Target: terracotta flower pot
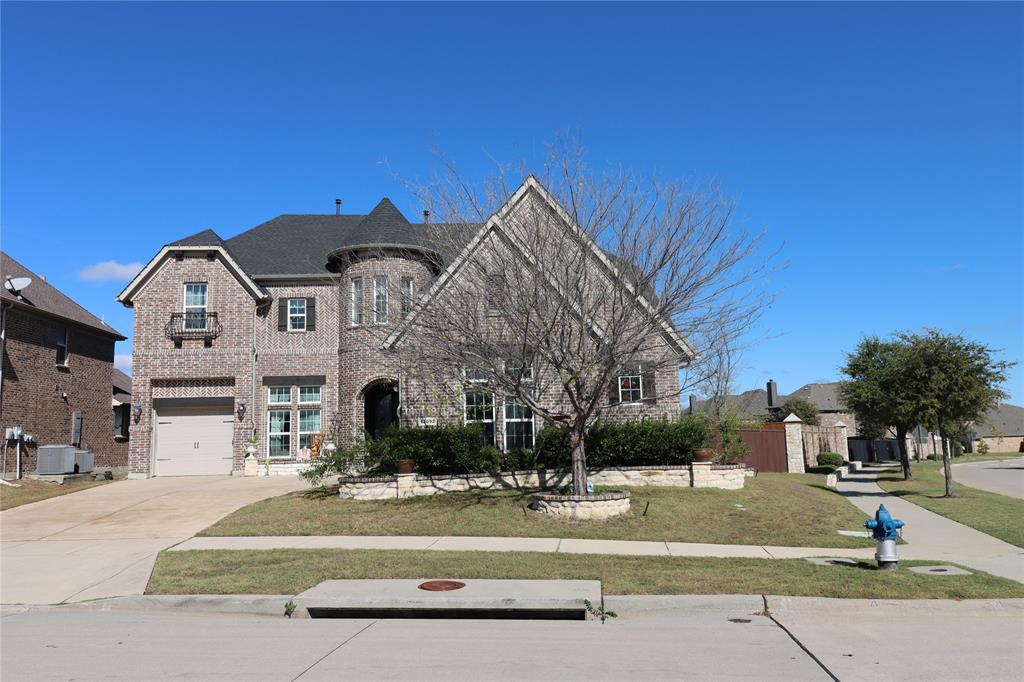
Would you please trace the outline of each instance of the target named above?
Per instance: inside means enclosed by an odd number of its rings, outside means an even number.
[[[709,462],[713,461],[716,452],[710,448],[699,448],[694,450],[693,455],[694,455],[693,459],[697,462]]]
[[[397,473],[401,474],[412,474],[414,471],[415,461],[411,459],[401,459],[395,461]]]

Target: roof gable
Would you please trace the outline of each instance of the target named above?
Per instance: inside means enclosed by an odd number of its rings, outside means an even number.
[[[38,275],[0,250],[0,274],[5,282],[8,277],[31,277],[32,283],[20,293],[20,297],[13,294],[4,287],[0,291],[0,299],[23,310],[34,311],[75,323],[123,341],[125,336],[93,314]]]
[[[490,232],[502,230],[502,221],[523,201],[532,193],[540,197],[547,207],[554,211],[566,227],[571,230],[590,247],[596,257],[608,270],[613,277],[619,278],[649,313],[657,316],[657,312],[646,295],[635,288],[617,265],[621,260],[611,258],[581,229],[564,209],[533,175],[529,175],[512,195],[476,232],[462,250],[435,281],[429,291],[417,302],[412,312],[385,340],[383,347],[390,348],[401,339],[425,305],[436,296],[451,281],[462,265],[483,243]],[[660,319],[666,338],[689,360],[695,356],[695,352],[686,340],[667,320]],[[524,257],[531,258],[530,254],[523,253]],[[594,330],[600,335],[603,330]]]

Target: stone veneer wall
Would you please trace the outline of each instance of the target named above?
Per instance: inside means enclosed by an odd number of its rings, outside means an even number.
[[[429,476],[414,474],[378,477],[339,477],[339,493],[342,498],[365,500],[408,497],[475,490],[534,488],[551,489],[570,485],[571,473],[567,470],[523,471],[494,474],[478,474],[458,476]],[[755,473],[741,465],[716,465],[709,463],[696,463],[692,465],[657,467],[628,467],[593,470],[588,473],[594,485],[607,486],[711,487],[723,489],[742,489],[746,476]]]

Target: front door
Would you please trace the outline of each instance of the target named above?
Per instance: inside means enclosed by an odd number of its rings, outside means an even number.
[[[366,391],[364,427],[370,438],[379,438],[394,424],[398,422],[398,395],[396,382],[374,386]]]

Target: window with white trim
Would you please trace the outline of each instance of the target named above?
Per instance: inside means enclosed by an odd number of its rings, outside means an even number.
[[[374,280],[374,323],[380,325],[388,324],[388,278],[385,276],[376,276]]]
[[[273,458],[290,458],[291,434],[291,410],[269,410],[268,415],[268,457]]]
[[[495,441],[495,428],[494,397],[493,393],[482,391],[466,391],[464,395],[464,424],[480,424],[484,429],[483,443],[493,445]]]
[[[642,388],[643,380],[638,368],[629,373],[618,376],[618,384],[619,402],[624,403],[637,403],[641,402],[643,393]]]
[[[533,367],[520,360],[513,359],[505,360],[504,367],[505,375],[514,380],[529,381],[533,379]]]
[[[68,328],[63,326],[57,328],[55,337],[56,349],[56,365],[64,367],[68,365],[69,354],[68,353]]]
[[[321,431],[321,409],[299,409],[299,438],[298,445],[299,449],[310,449],[313,436],[317,434]]]
[[[287,322],[287,330],[290,332],[305,331],[307,327],[307,300],[304,298],[296,298],[294,299],[288,299],[287,304],[288,315]]]
[[[321,403],[322,397],[322,386],[304,386],[299,388],[299,404],[317,404]]]
[[[272,386],[268,388],[268,404],[272,405],[281,404],[291,404],[291,386]]]
[[[208,284],[203,282],[193,282],[184,284],[184,300],[183,311],[184,315],[183,330],[206,330],[207,324]]]
[[[466,367],[464,370],[464,378],[467,383],[487,383],[488,379],[487,373],[482,370]]]
[[[351,323],[354,325],[362,325],[364,322],[363,307],[364,303],[363,282],[362,278],[355,278],[351,280]]]
[[[403,318],[411,312],[413,307],[413,277],[402,277],[400,281],[401,305],[401,314]]]
[[[529,406],[510,400],[505,401],[504,410],[504,428],[505,450],[522,449],[532,449],[534,441],[534,422],[532,410]]]

